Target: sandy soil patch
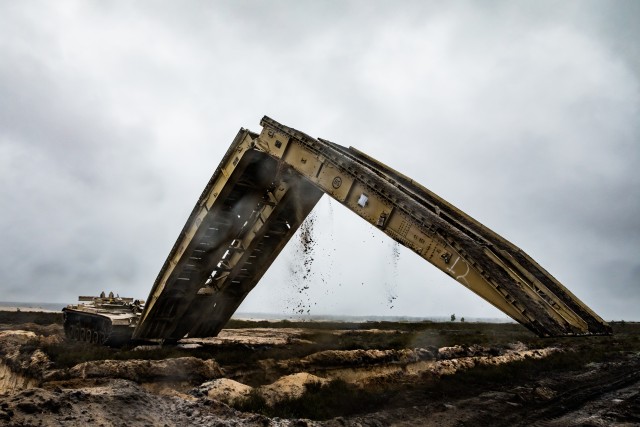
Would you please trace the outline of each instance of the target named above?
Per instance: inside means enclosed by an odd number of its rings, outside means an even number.
[[[322,384],[326,384],[329,380],[304,372],[293,374],[282,377],[277,381],[269,385],[260,387],[260,392],[267,402],[268,404],[272,405],[276,402],[289,398],[293,399],[301,396],[304,394],[307,385],[317,383]]]
[[[290,328],[249,328],[247,329],[225,329],[221,331],[217,337],[207,338],[187,338],[180,341],[181,343],[190,344],[210,344],[219,345],[229,343],[251,345],[276,345],[301,344],[312,343],[301,338],[307,331],[302,329]]]

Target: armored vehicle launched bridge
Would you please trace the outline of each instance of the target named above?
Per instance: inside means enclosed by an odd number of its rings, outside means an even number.
[[[247,295],[252,290],[322,196],[326,193],[401,244],[405,246],[502,311],[540,336],[611,334],[610,326],[523,251],[416,182],[354,148],[347,148],[323,139],[316,139],[264,116],[260,135],[245,129],[240,130],[202,193],[155,281],[133,334],[133,339],[155,339],[173,341],[186,337],[204,337],[217,335]]]

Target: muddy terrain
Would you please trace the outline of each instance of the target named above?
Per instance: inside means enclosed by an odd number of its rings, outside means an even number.
[[[0,312],[0,425],[17,426],[181,426],[185,425],[274,426],[475,426],[482,425],[505,426],[625,426],[640,425],[640,324],[614,323],[614,336],[539,339],[517,324],[431,323],[254,322],[233,320],[217,338],[183,340],[175,347],[149,345],[114,349],[66,341],[63,335],[60,313]]]

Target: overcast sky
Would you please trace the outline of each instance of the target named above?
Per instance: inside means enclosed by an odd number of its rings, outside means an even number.
[[[308,134],[357,148],[408,175],[522,248],[604,319],[640,320],[640,25],[640,1],[487,1],[479,2],[377,1],[198,1],[184,2],[0,1],[0,300],[69,303],[83,295],[109,291],[144,299],[198,197],[240,127],[259,131],[263,114]],[[242,311],[292,313],[301,306],[312,314],[503,317],[499,311],[325,195],[313,212],[315,239],[312,276],[302,283],[298,272],[304,259],[294,238],[242,306]]]

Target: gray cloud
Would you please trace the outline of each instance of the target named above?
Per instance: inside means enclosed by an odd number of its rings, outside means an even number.
[[[195,201],[239,127],[257,128],[263,114],[311,134],[356,147],[410,176],[522,247],[603,317],[637,319],[640,230],[639,64],[638,2],[447,2],[227,2],[94,3],[67,1],[41,4],[7,2],[0,4],[0,204],[0,288],[3,300],[72,301],[79,295],[110,289],[144,298]],[[295,261],[293,241],[244,304],[245,311],[286,311],[288,302],[303,297],[313,301],[313,312],[372,314],[499,316],[499,312],[402,247],[395,262],[392,242],[335,203],[323,199],[316,209],[318,239],[315,275],[305,296],[289,285],[289,268]],[[387,298],[397,296],[391,309]]]

